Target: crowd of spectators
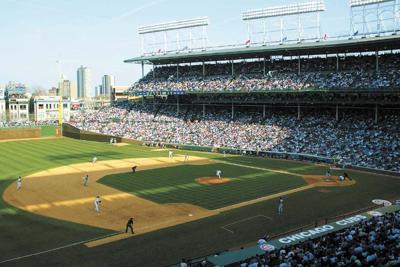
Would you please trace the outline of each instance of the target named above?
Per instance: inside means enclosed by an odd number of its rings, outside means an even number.
[[[374,123],[372,115],[365,112],[357,113],[348,112],[346,116],[337,121],[333,114],[318,111],[304,114],[299,120],[296,115],[285,111],[269,111],[264,118],[262,112],[248,110],[236,110],[233,119],[232,114],[225,109],[216,109],[209,110],[204,114],[194,106],[188,106],[176,115],[176,106],[162,105],[154,106],[146,102],[142,104],[126,104],[108,107],[93,111],[87,110],[78,111],[72,115],[70,123],[81,129],[94,132],[144,141],[160,142],[174,144],[184,144],[209,147],[221,147],[244,150],[301,153],[335,158],[338,163],[400,172],[400,117],[398,113],[389,113],[382,115],[379,123]]]
[[[400,266],[400,212],[395,212],[365,220],[347,229],[326,235],[294,245],[253,257],[235,265],[239,267],[260,267],[277,266],[281,267],[298,266],[385,266]]]
[[[32,128],[41,126],[54,125],[58,125],[58,122],[56,121],[32,121],[28,120],[14,121],[7,121],[3,120],[5,121],[0,121],[0,128]]]
[[[380,56],[378,63],[379,71],[376,70],[375,56],[351,56],[340,58],[337,65],[336,57],[320,58],[321,57],[305,58],[300,59],[300,73],[297,58],[283,58],[266,61],[264,70],[264,61],[256,61],[233,63],[233,71],[231,63],[205,64],[203,76],[203,65],[184,65],[179,67],[178,74],[176,66],[165,66],[157,67],[136,83],[131,86],[130,91],[204,91],[209,92],[242,91],[292,90],[297,91],[311,89],[377,89],[400,88],[400,59],[399,54],[386,54]]]

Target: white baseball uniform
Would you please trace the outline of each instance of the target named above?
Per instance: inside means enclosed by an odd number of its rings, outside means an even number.
[[[221,170],[217,170],[216,173],[216,174],[219,178],[220,180],[221,178],[222,171]]]
[[[279,199],[278,210],[278,214],[282,214],[283,212],[283,199],[281,198]]]
[[[97,157],[93,157],[92,162],[93,164],[97,162]]]
[[[100,212],[100,205],[101,201],[99,197],[96,197],[94,203],[96,212]]]
[[[22,186],[22,180],[20,176],[17,181],[17,190],[20,190]]]

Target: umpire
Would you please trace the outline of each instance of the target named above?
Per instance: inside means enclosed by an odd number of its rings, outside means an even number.
[[[128,232],[128,228],[130,229],[132,234],[134,234],[133,228],[134,220],[133,222],[133,217],[129,219],[126,225],[126,232],[125,230],[126,234]]]

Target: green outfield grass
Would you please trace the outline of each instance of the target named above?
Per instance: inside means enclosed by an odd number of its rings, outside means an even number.
[[[245,244],[254,244],[258,238],[266,233],[275,234],[320,220],[370,206],[371,200],[376,198],[389,199],[399,198],[400,179],[383,175],[351,171],[347,171],[357,182],[354,186],[335,188],[325,188],[329,191],[321,192],[319,187],[290,195],[285,198],[285,211],[283,216],[276,215],[276,198],[229,211],[201,220],[172,227],[114,243],[90,249],[82,245],[73,246],[40,255],[10,262],[9,266],[162,266],[176,262],[181,258],[205,255]],[[283,174],[276,171],[285,171],[295,174],[324,174],[326,167],[307,163],[239,156],[223,158],[217,154],[181,151],[176,154],[187,154],[216,159],[220,162],[207,165],[181,165],[137,172],[133,177],[129,173],[104,177],[101,182],[119,189],[160,203],[179,202],[190,203],[212,209],[217,208],[304,185],[303,180],[297,175]],[[117,147],[104,143],[81,141],[64,138],[49,140],[21,141],[0,143],[0,189],[1,193],[19,175],[24,176],[45,169],[81,162],[89,162],[94,155],[100,160],[167,156],[165,151],[153,151],[149,148],[136,145]],[[21,211],[10,206],[0,199],[0,261],[81,241],[111,233],[110,231],[47,218]],[[221,169],[224,176],[232,178],[232,183],[219,185],[201,185],[194,182],[195,178],[203,176],[215,176],[215,169]],[[231,224],[235,234],[225,231],[220,227]],[[247,218],[256,218],[244,222]]]
[[[60,166],[81,162],[89,162],[94,155],[100,160],[118,159],[138,157],[147,157],[166,156],[166,152],[155,152],[146,147],[131,145],[120,147],[116,147],[106,143],[101,143],[61,138],[63,139],[8,142],[0,143],[0,192],[4,191],[6,187],[20,175],[24,176],[38,171]],[[68,243],[84,240],[110,233],[110,231],[51,219],[28,213],[17,209],[9,205],[1,197],[0,202],[0,260],[64,245]]]
[[[277,173],[276,172],[231,165],[220,163],[200,165],[189,165],[191,164],[149,170],[139,171],[134,174],[130,173],[109,175],[102,178],[99,182],[126,192],[160,203],[188,203],[200,206],[209,209],[215,209],[253,199],[284,191],[301,186],[306,184],[301,177],[293,175]],[[223,176],[231,179],[230,183],[209,185],[199,183],[194,180],[200,177],[215,177],[216,170],[222,170]]]

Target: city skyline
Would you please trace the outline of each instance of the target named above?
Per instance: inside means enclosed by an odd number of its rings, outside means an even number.
[[[77,97],[80,98],[87,98],[93,96],[92,79],[91,69],[87,67],[82,65],[77,70]]]
[[[0,76],[0,84],[6,84],[10,81],[15,80],[34,88],[37,87],[47,89],[56,86],[62,74],[66,75],[70,80],[74,80],[76,70],[79,66],[84,65],[92,69],[92,95],[94,90],[94,85],[101,84],[103,75],[108,73],[118,78],[118,85],[129,85],[136,81],[141,75],[140,66],[133,64],[125,64],[123,60],[137,56],[141,53],[139,38],[137,31],[138,27],[151,24],[205,16],[210,17],[210,25],[208,31],[208,45],[213,46],[227,44],[244,43],[247,37],[246,24],[240,19],[243,11],[306,1],[288,0],[284,1],[272,0],[267,2],[262,0],[240,1],[233,2],[225,0],[214,2],[206,0],[201,3],[178,0],[134,1],[117,1],[110,5],[106,0],[81,2],[77,0],[70,1],[22,0],[4,0],[0,5],[5,14],[0,19],[3,26],[0,30],[0,34],[7,37],[7,41],[0,44],[0,49],[4,62]],[[349,9],[347,0],[336,1],[325,0],[326,10],[321,18],[322,32],[331,36],[349,33]]]

